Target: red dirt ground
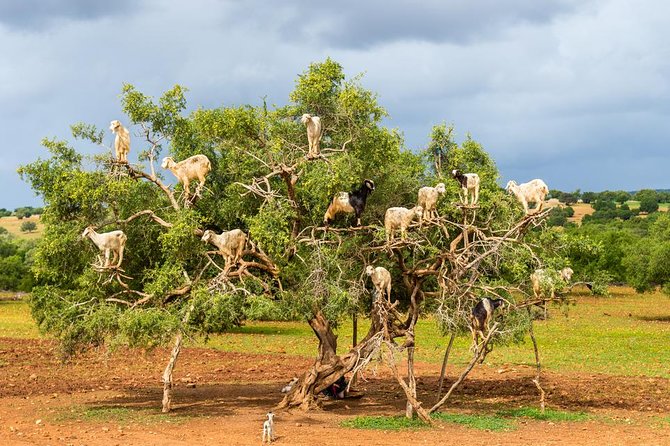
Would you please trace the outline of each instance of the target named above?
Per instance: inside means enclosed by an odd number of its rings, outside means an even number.
[[[168,416],[160,415],[161,388],[160,377],[169,352],[160,349],[147,353],[123,350],[110,354],[91,352],[63,365],[59,360],[55,344],[49,341],[0,338],[0,445],[187,445],[200,444],[238,445],[259,444],[264,414],[282,399],[279,388],[310,365],[310,360],[286,355],[258,355],[229,353],[189,347],[183,351],[175,370],[175,410]],[[400,415],[406,400],[396,384],[381,367],[376,377],[370,370],[356,388],[364,394],[363,398],[325,402],[322,412],[278,412],[275,418],[276,445],[387,445],[391,442],[432,445],[453,444],[482,445],[670,445],[670,422],[666,421],[670,413],[670,380],[657,378],[545,373],[543,379],[549,408],[594,413],[594,421],[559,423],[519,419],[517,429],[507,432],[486,432],[450,424],[438,424],[435,428],[392,432],[349,429],[338,426],[342,421],[355,415]],[[449,412],[494,412],[499,409],[536,405],[537,395],[531,380],[534,369],[513,365],[496,370],[483,366],[475,370],[446,407]],[[436,365],[418,363],[417,368],[419,397],[428,403],[434,401],[439,369]],[[130,416],[124,419],[111,416],[85,417],[84,410],[130,408]],[[459,371],[449,366],[447,378],[451,380]]]

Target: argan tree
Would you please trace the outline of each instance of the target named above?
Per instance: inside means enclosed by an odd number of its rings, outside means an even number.
[[[412,361],[418,319],[432,313],[446,334],[467,331],[470,308],[483,296],[499,296],[509,301],[508,309],[476,349],[472,364],[484,356],[494,342],[505,342],[529,330],[528,300],[516,302],[512,292],[542,260],[523,239],[529,233],[540,235],[544,213],[524,218],[518,204],[497,186],[497,167],[479,144],[468,136],[460,146],[453,142],[453,128],[435,127],[430,147],[423,154],[405,150],[400,133],[381,126],[386,113],[373,93],[363,88],[358,77],[347,80],[340,65],[329,59],[311,66],[298,77],[288,105],[271,109],[265,104],[197,110],[187,114],[184,88],[176,86],[155,100],[124,84],[120,102],[132,132],[131,159],[136,152],[139,164],[115,162],[104,132],[89,124],[74,124],[73,134],[92,156],[85,157],[65,141],[43,140],[50,155],[18,169],[45,201],[44,236],[35,255],[34,271],[40,284],[32,291],[31,310],[41,329],[58,337],[67,356],[96,345],[157,346],[172,342],[173,348],[163,376],[164,392],[163,411],[170,410],[173,371],[185,335],[220,333],[262,311],[269,318],[304,318],[320,342],[315,362],[279,406],[318,406],[318,394],[345,374],[357,371],[381,353],[408,397],[408,404],[429,422],[428,413],[417,400]],[[445,181],[448,190],[438,206],[439,218],[413,225],[406,240],[386,244],[382,223],[385,210],[391,206],[414,206],[418,187]],[[205,154],[213,164],[201,197],[185,197],[180,186],[171,187],[172,175],[157,168],[163,155],[180,160],[196,154]],[[354,217],[340,216],[329,229],[322,226],[323,215],[334,194],[359,186],[365,177],[373,180],[377,188],[368,200],[361,227],[352,227]],[[128,238],[121,267],[102,267],[95,263],[98,248],[79,236],[88,225],[101,232],[122,229]],[[239,263],[230,266],[200,238],[207,228],[218,232],[235,228],[245,230],[250,240]],[[337,355],[337,326],[354,314],[372,319],[368,334],[344,355]],[[394,303],[374,298],[362,272],[369,263],[387,266],[394,278]],[[478,207],[458,206],[458,185],[448,174],[454,168],[479,174],[483,180]],[[306,112],[320,117],[324,129],[319,157],[307,157],[308,139],[299,117]],[[406,381],[397,370],[398,353],[407,351],[409,367]]]

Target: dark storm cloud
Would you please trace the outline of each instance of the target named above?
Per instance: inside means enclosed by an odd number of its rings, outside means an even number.
[[[0,4],[0,23],[12,29],[37,30],[47,28],[62,19],[73,20],[90,20],[127,13],[134,2],[130,0],[115,0],[111,2],[92,0],[2,0]]]
[[[547,23],[557,16],[571,11],[576,3],[568,0],[553,0],[540,2],[533,0],[485,0],[473,2],[468,0],[444,1],[420,1],[404,0],[391,2],[382,0],[364,1],[353,1],[325,2],[300,1],[276,3],[275,8],[284,11],[278,16],[284,20],[280,27],[282,37],[287,40],[310,41],[335,48],[365,48],[396,41],[423,41],[435,43],[449,42],[459,44],[493,38],[509,26],[526,23],[531,24]]]
[[[379,94],[379,102],[391,113],[385,124],[402,131],[409,149],[425,148],[433,124],[454,123],[459,143],[470,133],[495,159],[504,180],[542,178],[553,188],[568,190],[633,189],[670,186],[666,171],[670,129],[666,124],[670,101],[670,47],[667,20],[670,15],[670,2],[659,0],[633,3],[627,0],[537,0],[412,2],[348,1],[340,2],[233,0],[155,0],[100,2],[77,0],[62,3],[51,0],[0,0],[0,133],[5,137],[0,153],[0,208],[40,203],[16,175],[15,168],[47,154],[38,144],[43,136],[70,140],[69,125],[80,120],[106,129],[111,119],[127,120],[119,105],[120,86],[127,81],[154,98],[177,83],[188,87],[189,109],[247,104],[285,104],[296,77],[312,63],[331,57],[342,65],[348,77],[363,72],[362,85]],[[131,151],[132,160],[142,148],[138,141]],[[105,141],[111,145],[113,135],[107,131]],[[90,154],[100,148],[81,147]]]

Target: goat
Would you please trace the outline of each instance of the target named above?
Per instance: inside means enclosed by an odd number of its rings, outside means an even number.
[[[538,269],[533,272],[530,277],[535,298],[546,297],[546,292],[548,292],[551,299],[555,299],[555,292],[557,287],[562,284],[556,282],[557,275],[565,284],[569,283],[574,272],[571,268],[567,267],[558,272],[552,270]]]
[[[493,299],[486,297],[484,297],[476,304],[472,311],[471,318],[471,328],[473,339],[473,346],[475,349],[478,344],[478,337],[485,338],[484,331],[486,330],[487,336],[490,329],[489,325],[494,311],[497,308],[504,305],[504,299]]]
[[[88,226],[82,233],[82,238],[89,237],[104,255],[104,263],[101,265],[106,268],[112,266],[111,263],[117,262],[114,266],[115,268],[119,268],[123,259],[123,254],[127,237],[123,231],[117,230],[105,233],[97,233],[92,226]],[[99,258],[102,264],[102,254],[100,254]],[[112,252],[115,256],[111,259],[110,259]]]
[[[383,267],[375,267],[371,265],[368,265],[365,271],[367,275],[371,277],[372,282],[374,286],[377,291],[378,296],[386,295],[389,304],[391,300],[391,290],[392,280],[391,275],[389,271]]]
[[[345,192],[340,192],[335,195],[324,216],[324,225],[327,227],[332,221],[338,213],[354,213],[356,217],[356,225],[360,227],[361,223],[360,217],[365,208],[367,196],[376,189],[373,181],[369,179],[365,179],[360,188],[349,193]]]
[[[306,125],[309,147],[307,158],[315,158],[319,156],[319,146],[322,135],[322,126],[320,118],[317,116],[313,116],[309,114],[303,114],[301,118],[301,122]]]
[[[176,163],[172,157],[167,157],[163,158],[161,166],[165,169],[169,169],[183,185],[187,198],[190,194],[190,190],[189,185],[192,180],[198,179],[199,183],[195,195],[200,196],[202,188],[204,187],[206,175],[211,171],[211,161],[204,155],[198,154]]]
[[[268,419],[264,422],[263,426],[262,437],[262,443],[266,443],[266,438],[268,443],[274,441],[275,437],[274,438],[273,422],[274,414],[268,411],[267,416]]]
[[[388,243],[393,239],[394,231],[399,228],[401,233],[401,240],[404,240],[406,235],[406,231],[408,227],[414,219],[417,216],[420,220],[423,213],[423,209],[420,205],[410,209],[402,207],[394,207],[386,209],[384,224],[385,224],[386,238]]]
[[[461,190],[459,193],[459,197],[462,203],[466,205],[470,204],[473,205],[477,204],[479,195],[480,181],[478,174],[474,173],[462,173],[458,170],[452,170],[452,176],[460,182]],[[470,194],[472,197],[472,202],[468,203]]]
[[[114,144],[115,151],[117,160],[124,163],[128,163],[128,154],[130,150],[130,134],[128,130],[118,120],[114,120],[110,122],[110,130],[116,134]]]
[[[510,180],[507,184],[506,189],[509,193],[513,193],[522,205],[524,209],[525,214],[529,215],[528,203],[533,202],[537,203],[535,210],[537,212],[541,211],[544,200],[549,191],[547,185],[540,179],[536,179],[518,185],[514,180]]]
[[[237,263],[240,259],[246,243],[247,237],[243,231],[239,229],[234,229],[230,231],[225,231],[220,234],[216,234],[213,230],[206,230],[201,239],[202,241],[210,243],[217,247],[219,251],[224,258],[226,266],[231,266]]]
[[[436,206],[439,196],[447,191],[444,183],[439,183],[434,187],[430,187],[428,186],[420,188],[418,192],[418,200],[417,205],[423,207],[423,219],[431,219],[433,215],[437,216]]]
[[[287,393],[291,391],[294,385],[298,382],[299,378],[297,377],[293,377],[287,384],[287,385],[282,388],[281,391],[283,393]]]

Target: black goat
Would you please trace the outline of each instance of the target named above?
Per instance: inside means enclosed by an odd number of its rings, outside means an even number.
[[[472,311],[471,320],[471,329],[473,336],[473,345],[478,346],[478,337],[480,336],[484,339],[484,330],[488,333],[490,328],[489,324],[495,309],[505,304],[504,299],[491,299],[487,297],[484,297],[476,304]]]
[[[375,190],[375,186],[373,181],[369,179],[365,179],[361,187],[349,193],[345,192],[340,192],[335,195],[324,216],[324,225],[327,227],[337,214],[342,212],[347,213],[355,213],[357,221],[357,226],[361,225],[360,217],[365,208],[367,197],[371,192]]]

